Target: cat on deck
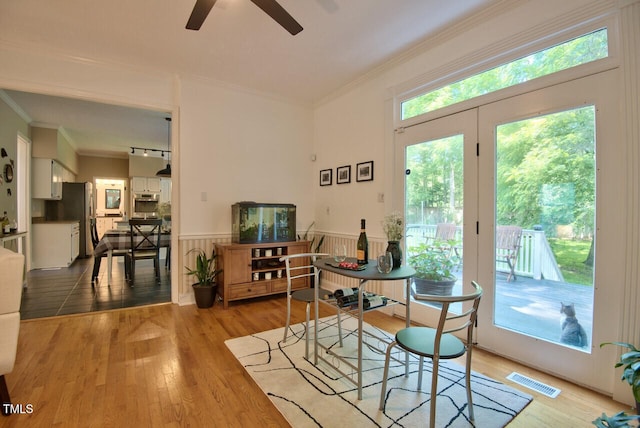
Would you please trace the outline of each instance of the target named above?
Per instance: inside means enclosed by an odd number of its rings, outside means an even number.
[[[583,348],[588,346],[588,339],[585,331],[576,318],[574,304],[565,305],[561,301],[561,314],[566,315],[562,323],[562,330],[560,340],[561,343]]]

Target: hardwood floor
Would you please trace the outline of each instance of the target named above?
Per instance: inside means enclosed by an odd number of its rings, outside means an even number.
[[[157,284],[155,278],[152,259],[137,263],[135,283],[131,286],[125,282],[123,258],[114,258],[112,273],[112,284],[107,287],[107,259],[102,260],[98,283],[92,286],[91,277],[93,266],[93,258],[78,259],[68,268],[49,270],[32,270],[27,275],[27,286],[23,291],[21,306],[21,319],[29,319],[130,307],[150,304],[171,302],[170,272],[162,265],[161,270],[161,283]]]
[[[283,295],[231,303],[225,311],[219,301],[210,309],[165,304],[76,315],[22,321],[15,369],[5,377],[14,405],[32,406],[32,413],[0,417],[0,427],[159,426],[281,427],[289,425],[225,346],[224,340],[284,326],[285,300]],[[508,426],[513,427],[588,427],[593,419],[603,412],[612,414],[627,407],[604,396],[482,351],[474,350],[473,369],[506,383],[505,375],[516,371],[562,389],[559,398],[551,399],[513,384],[535,396],[534,401]],[[393,333],[404,326],[404,321],[376,312],[366,314],[367,321]],[[303,322],[304,304],[293,303],[292,322]],[[321,316],[331,315],[329,308],[321,307]]]

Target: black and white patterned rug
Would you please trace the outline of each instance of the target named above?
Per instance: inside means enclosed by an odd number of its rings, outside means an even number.
[[[226,345],[293,427],[415,427],[428,425],[430,398],[431,363],[426,359],[422,391],[417,390],[418,359],[411,357],[409,378],[404,377],[404,367],[393,362],[390,369],[385,412],[378,410],[386,345],[375,339],[368,340],[369,346],[364,346],[363,361],[363,399],[358,401],[356,386],[323,362],[313,366],[313,346],[310,342],[311,362],[305,359],[304,323],[292,325],[288,341],[283,344],[283,328],[225,341]],[[439,373],[436,421],[437,427],[503,427],[531,402],[531,396],[473,371],[472,383],[475,424],[469,422],[464,384],[464,367],[454,362],[443,361]],[[344,346],[338,350],[335,317],[319,320],[319,336],[323,344],[334,344],[338,353],[355,357],[357,353],[357,333],[352,333],[344,337]],[[365,330],[392,339],[392,335],[365,323]],[[343,328],[354,330],[358,320],[351,318],[343,319]],[[342,371],[349,372],[343,364]]]

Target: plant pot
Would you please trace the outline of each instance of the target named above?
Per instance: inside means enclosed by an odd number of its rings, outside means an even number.
[[[388,245],[386,249],[387,252],[391,252],[393,260],[393,269],[397,269],[401,267],[402,261],[402,251],[398,241],[388,241]]]
[[[207,285],[193,284],[192,287],[193,287],[196,304],[198,308],[209,308],[213,306],[215,298],[217,288],[216,284],[211,285]]]
[[[452,278],[441,280],[431,280],[418,278],[414,278],[415,289],[418,294],[424,294],[446,296],[451,295],[453,287],[457,281],[457,278],[451,277]]]

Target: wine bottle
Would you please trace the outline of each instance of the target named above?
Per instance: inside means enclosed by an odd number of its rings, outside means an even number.
[[[361,219],[361,228],[359,237],[357,243],[357,264],[359,265],[368,264],[368,242],[365,229],[365,219]]]
[[[365,310],[372,309],[377,307],[386,306],[388,299],[384,296],[373,294],[368,294],[363,297],[363,309]],[[336,299],[337,304],[342,308],[356,309],[358,306],[358,294],[353,294],[355,295],[342,296]]]
[[[387,302],[388,299],[384,296],[376,295],[372,295],[368,296],[363,296],[363,306],[365,310],[383,306],[386,306]]]
[[[357,295],[358,291],[358,290],[357,286],[353,288],[343,288],[335,290],[333,294],[335,298],[343,297],[344,296]]]
[[[336,301],[337,305],[343,308],[347,307],[351,307],[354,308],[358,306],[358,294],[351,294],[353,295],[342,296],[337,298]]]
[[[4,233],[9,233],[10,231],[10,221],[6,211],[4,211],[4,214],[2,218],[0,218],[1,225],[2,227],[1,231]]]

